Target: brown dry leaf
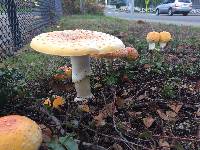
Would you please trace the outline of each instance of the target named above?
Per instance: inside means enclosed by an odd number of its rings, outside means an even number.
[[[174,112],[178,113],[182,107],[184,105],[181,103],[171,103],[173,104],[168,104],[168,108],[169,106]]]
[[[114,115],[115,111],[115,104],[113,103],[108,103],[110,104],[106,104],[104,108],[100,111],[99,115],[94,117],[94,118],[96,125],[96,126],[105,125],[105,120],[103,120],[109,116],[113,117],[112,116]]]
[[[196,83],[195,88],[198,92],[200,89],[200,81],[199,79]]]
[[[143,122],[144,124],[147,128],[151,127],[151,126],[155,120],[155,119],[152,118],[152,116],[147,116],[149,117],[143,118]]]
[[[130,112],[129,110],[128,115],[129,113],[130,117],[136,117],[142,114],[142,112],[134,112],[136,111]]]
[[[148,69],[152,67],[152,65],[148,64],[144,64],[144,69]]]
[[[116,101],[116,105],[120,108],[124,107],[125,103],[124,99],[120,98],[122,97],[117,97]]]
[[[197,113],[196,112],[197,117],[200,117],[200,108],[198,108]]]
[[[175,112],[171,111],[166,111],[166,114],[169,120],[171,121],[175,121],[176,119],[177,114]]]
[[[99,115],[94,117],[95,124],[98,128],[98,126],[102,126],[105,125],[104,115],[101,113]]]
[[[114,150],[123,150],[123,149],[119,144],[115,143],[115,145],[114,143],[112,147],[113,149]]]
[[[159,109],[157,111],[158,114],[163,120],[168,121],[169,120],[168,116]]]
[[[79,105],[80,110],[84,112],[90,112],[90,109],[88,105],[86,104],[82,104],[84,105]]]
[[[115,112],[115,104],[113,103],[108,103],[110,104],[106,104],[102,111],[103,115],[104,113],[104,118],[108,117],[109,116],[113,116]]]
[[[142,95],[140,95],[137,99],[137,100],[141,100],[147,97],[146,96],[145,94]]]
[[[42,132],[43,141],[46,143],[46,142],[50,142],[52,137],[52,131],[47,127],[43,124],[40,124],[39,127],[41,128]]]
[[[162,149],[163,150],[170,150],[170,146],[168,142],[163,139],[160,139],[159,141],[159,145]]]

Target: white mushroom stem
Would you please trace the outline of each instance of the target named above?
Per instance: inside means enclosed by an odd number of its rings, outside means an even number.
[[[82,101],[86,99],[91,98],[93,96],[91,92],[90,81],[89,77],[91,74],[90,64],[90,60],[89,56],[73,56],[71,57],[72,71],[72,80],[75,84],[75,88],[77,93],[77,97],[73,100],[76,101]]]
[[[149,43],[149,50],[154,50],[156,46],[155,43]]]
[[[160,42],[160,48],[163,49],[165,48],[167,43]]]

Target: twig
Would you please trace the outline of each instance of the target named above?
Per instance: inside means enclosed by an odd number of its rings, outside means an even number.
[[[116,105],[115,107],[117,97],[116,96],[116,92],[113,88],[112,90],[114,94],[114,108],[113,113],[114,111],[112,118],[113,116],[113,125],[115,130],[118,134],[123,140],[128,141],[117,128],[116,124],[115,117],[114,113],[116,112]],[[125,144],[130,150],[135,149],[135,147],[134,149],[131,145],[130,147],[126,142]]]
[[[84,149],[97,150],[107,150],[107,149],[101,146],[92,144],[90,143],[82,142],[79,140],[73,140],[76,142],[80,145],[82,145],[80,146]]]
[[[118,141],[127,143],[133,145],[140,147],[145,150],[153,150],[151,149],[146,147],[135,143],[134,142],[130,142],[130,141],[119,138],[109,135],[103,134],[104,133],[99,133],[97,134],[105,137],[110,138],[111,138]],[[89,130],[93,132],[97,132],[95,130],[91,129],[88,127],[84,125],[81,126],[85,127],[88,131]]]
[[[59,120],[54,116],[50,114],[47,110],[42,107],[40,107],[39,110],[40,111],[45,114],[49,117],[51,118],[51,120],[55,122],[55,126],[59,129],[60,133],[63,135],[65,134],[65,130],[63,129],[61,124]],[[89,143],[83,142],[79,140],[75,139],[74,141],[81,145],[81,146],[85,148],[89,148],[91,150],[105,150],[107,149],[101,146],[97,145],[96,145]]]
[[[181,141],[187,141],[196,142],[200,142],[200,138],[189,138],[179,137],[167,136],[157,135],[153,135],[153,137],[161,139],[159,138],[162,138],[173,139]]]
[[[61,135],[64,135],[65,131],[62,127],[62,126],[59,120],[54,116],[49,113],[45,108],[41,107],[39,107],[39,111],[46,115],[50,118],[51,118],[51,119],[55,124],[57,129],[60,131]]]

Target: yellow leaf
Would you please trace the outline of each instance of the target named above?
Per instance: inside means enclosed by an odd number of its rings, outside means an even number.
[[[57,108],[65,103],[64,99],[62,97],[58,96],[57,95],[53,102],[53,107],[56,108]]]
[[[67,67],[66,69],[65,67],[65,73],[68,78],[70,78],[72,75],[72,68],[71,67]]]
[[[47,99],[43,102],[43,105],[51,106],[51,102],[49,98]]]

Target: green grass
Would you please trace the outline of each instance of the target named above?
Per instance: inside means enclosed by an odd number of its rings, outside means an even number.
[[[8,58],[2,62],[7,66],[9,66],[11,67],[20,69],[21,73],[23,73],[24,74],[26,79],[29,80],[34,80],[38,78],[48,78],[52,76],[52,75],[58,67],[59,67],[66,64],[68,61],[69,63],[68,58],[64,57],[54,56],[44,54],[33,51],[31,49],[29,46],[26,46],[23,51],[22,51],[15,56],[13,57]]]
[[[200,36],[198,32],[197,32],[199,28],[185,27],[181,27],[174,25],[151,24],[149,23],[139,23],[135,21],[130,21],[108,17],[100,15],[74,15],[63,17],[57,25],[47,29],[45,32],[50,31],[56,30],[79,29],[83,29],[100,31],[112,34],[116,36],[122,33],[127,33],[127,35],[122,39],[126,46],[134,46],[138,50],[140,54],[145,53],[148,45],[146,41],[146,36],[148,32],[152,31],[153,28],[156,31],[169,31],[173,36],[173,40],[170,45],[170,49],[176,49],[180,44],[185,43],[192,46],[196,45],[197,49],[200,42]],[[31,50],[27,45],[17,56],[11,57],[5,60],[4,59],[4,64],[15,67],[20,69],[25,75],[28,80],[35,79],[43,77],[49,77],[54,73],[55,69],[69,62],[69,59],[67,58],[42,54]]]

